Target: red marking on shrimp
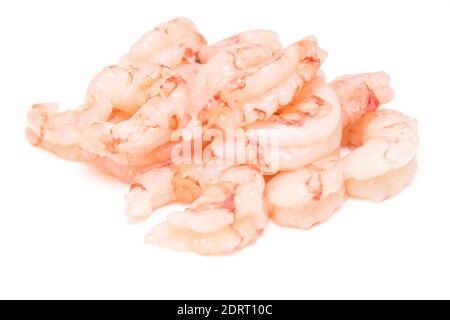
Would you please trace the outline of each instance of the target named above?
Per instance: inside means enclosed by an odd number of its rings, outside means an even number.
[[[169,78],[168,77],[167,82],[171,82],[176,84],[180,84],[184,82],[184,81],[181,77],[177,76],[173,76]]]
[[[314,99],[316,104],[319,106],[321,106],[325,105],[326,101],[325,103],[325,100],[317,96],[313,96]]]
[[[234,211],[236,209],[234,201],[234,195],[232,194],[230,194],[226,199],[223,204],[223,207],[228,210],[230,211]]]
[[[379,108],[380,104],[379,100],[370,87],[365,83],[364,84],[368,90],[368,94],[367,99],[365,105],[365,111],[369,112],[373,112],[377,110]]]
[[[257,113],[258,117],[259,120],[263,120],[266,119],[267,115],[267,113],[263,110],[257,108],[253,108],[253,110]]]
[[[232,89],[237,90],[242,89],[246,87],[246,81],[242,78],[236,78],[232,80],[231,80],[229,84]]]
[[[140,183],[137,182],[133,183],[130,187],[130,189],[139,188],[143,189],[143,190],[147,189]]]
[[[323,191],[321,190],[312,198],[316,201],[319,201],[321,198]]]
[[[316,63],[322,61],[317,57],[309,56],[304,58],[299,62],[313,63]]]

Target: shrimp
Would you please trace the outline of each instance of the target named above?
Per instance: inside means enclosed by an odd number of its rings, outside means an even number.
[[[184,203],[190,203],[200,196],[202,192],[202,188],[219,180],[220,174],[226,169],[233,165],[230,163],[226,163],[217,159],[212,158],[204,160],[201,164],[177,165],[170,163],[164,166],[160,166],[148,169],[136,176],[131,185],[130,191],[126,196],[127,205],[126,208],[126,215],[131,217],[144,218],[148,217],[153,211],[153,210],[176,201]]]
[[[259,171],[250,166],[234,166],[222,172],[218,182],[206,186],[200,196],[183,212],[174,212],[168,216],[167,221],[153,228],[145,237],[147,243],[182,251],[193,251],[203,255],[228,253],[246,246],[255,241],[267,224],[268,220],[268,214],[264,198],[264,192],[265,182]]]
[[[267,183],[265,194],[267,199],[272,220],[280,226],[307,229],[328,219],[345,200],[344,175],[344,169],[338,150],[330,155],[304,167],[296,171],[279,173]]]
[[[340,144],[342,136],[342,129],[337,127],[334,132],[322,142],[303,147],[291,147],[285,148],[281,147],[275,148],[258,148],[260,161],[263,166],[261,169],[268,173],[271,173],[279,171],[287,171],[299,169],[306,165],[319,159],[336,149]]]
[[[393,99],[394,93],[389,84],[390,78],[385,72],[376,72],[374,73],[369,73],[341,76],[334,80],[331,85],[336,91],[339,97],[341,103],[343,118],[343,127],[344,129],[358,120],[367,113],[376,111],[381,104],[387,103]]]
[[[245,151],[240,148],[231,148],[227,144],[234,144],[234,139],[216,139],[211,144],[213,152],[218,157],[243,163],[247,162],[260,165],[262,170],[266,172],[272,172],[298,169],[334,151],[340,144],[342,131],[341,118],[341,110],[338,98],[334,90],[321,78],[317,78],[306,86],[291,104],[281,109],[267,120],[255,122],[246,128],[246,136]],[[242,159],[242,154],[249,157]]]
[[[166,84],[167,80],[177,74],[167,68],[157,65],[152,65],[137,69],[127,67],[113,66],[103,69],[91,82],[88,88],[84,105],[79,110],[71,110],[58,113],[58,104],[40,104],[34,105],[28,115],[27,137],[32,145],[40,146],[53,152],[64,158],[71,160],[85,161],[92,159],[92,154],[80,147],[81,132],[92,123],[101,122],[117,122],[118,112],[122,119],[128,118],[147,101],[152,98],[163,95],[170,89]]]
[[[395,110],[382,109],[375,112],[367,114],[346,130],[347,144],[355,148],[344,159],[344,165],[345,185],[349,196],[376,201],[380,201],[397,194],[412,181],[416,170],[416,156],[418,144],[417,121]]]
[[[184,64],[177,67],[173,69],[187,84],[190,88],[192,88],[194,81],[194,80],[200,69],[202,65],[198,63],[191,63],[187,64]]]
[[[268,118],[280,108],[290,103],[296,94],[305,84],[313,79],[326,56],[325,52],[317,46],[316,38],[308,37],[282,50],[270,59],[253,67],[246,68],[239,72],[235,73],[220,83],[220,86],[207,105],[203,105],[202,112],[209,121],[222,128],[237,127],[241,127],[258,120],[263,120]]]
[[[145,165],[151,154],[154,149],[171,141],[173,132],[187,121],[185,119],[188,106],[188,88],[184,80],[183,80],[171,70],[165,75],[163,84],[159,85],[153,93],[151,90],[151,95],[148,101],[128,120],[115,124],[104,122],[99,122],[93,123],[83,131],[80,143],[83,149],[103,157],[109,157],[119,164],[127,165],[132,164]],[[159,66],[159,68],[167,71],[167,67]]]
[[[162,166],[168,164],[171,159],[172,151],[178,144],[178,142],[173,141],[160,146],[153,150],[151,154],[142,159],[137,158],[135,159],[127,159],[126,163],[120,163],[115,159],[110,157],[94,155],[96,156],[91,162],[102,171],[117,178],[123,182],[128,184],[132,182],[134,178],[144,170],[157,166]]]
[[[267,30],[251,30],[249,31],[243,32],[232,36],[222,40],[217,43],[207,46],[202,47],[199,52],[198,57],[200,63],[204,64],[208,62],[214,55],[231,47],[238,45],[258,45],[262,46],[271,50],[272,54],[277,53],[281,48],[281,44],[278,36],[275,32]]]
[[[193,81],[191,93],[191,100],[193,109],[190,114],[197,116],[201,111],[215,102],[214,96],[220,91],[224,81],[230,79],[240,71],[255,66],[272,58],[272,53],[270,49],[261,45],[247,44],[243,44],[230,47],[218,53],[206,64],[202,66]]]
[[[169,21],[158,26],[153,30],[146,33],[132,46],[130,50],[120,61],[119,65],[124,66],[131,66],[136,68],[140,68],[144,65],[149,64],[160,64],[172,68],[176,67],[184,63],[191,63],[195,62],[198,52],[206,43],[205,39],[197,30],[195,26],[189,19],[183,18],[178,18]]]
[[[323,141],[332,134],[341,122],[341,109],[338,97],[332,87],[326,84],[322,78],[316,78],[300,91],[296,98],[291,104],[277,111],[275,115],[264,121],[258,121],[248,126],[250,138],[262,131],[266,134],[276,137],[279,147],[301,147],[306,146]]]
[[[284,49],[271,60],[263,64],[249,70],[245,70],[234,78],[228,84],[229,87],[226,93],[228,101],[238,101],[247,100],[258,96],[270,89],[275,87],[283,80],[289,77],[294,71],[300,78],[302,84],[307,82],[313,78],[321,64],[326,59],[326,53],[317,46],[317,40],[313,37],[308,37]]]

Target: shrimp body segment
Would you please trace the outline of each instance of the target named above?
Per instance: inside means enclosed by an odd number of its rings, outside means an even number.
[[[316,79],[304,88],[294,102],[281,109],[267,120],[256,122],[246,128],[246,135],[247,143],[244,151],[239,148],[233,148],[234,139],[215,140],[211,145],[215,155],[221,158],[242,163],[258,163],[263,171],[274,172],[298,169],[333,152],[340,145],[342,133],[341,114],[341,107],[335,91],[321,79]],[[266,143],[260,144],[262,137]],[[248,157],[242,159],[242,154]]]
[[[179,165],[169,164],[164,166],[152,167],[137,175],[131,184],[130,190],[126,197],[127,204],[126,211],[127,216],[143,218],[148,217],[153,211],[153,210],[176,201],[184,203],[190,203],[200,196],[205,186],[218,182],[222,172],[233,165],[230,163],[219,162],[214,159],[208,159],[201,164],[183,165]]]
[[[343,119],[343,127],[345,128],[358,120],[367,113],[376,111],[380,105],[387,103],[393,99],[394,95],[394,90],[389,86],[390,78],[385,72],[375,72],[373,73],[367,73],[352,75],[348,75],[339,77],[332,82],[331,86],[335,89],[341,103]]]
[[[205,187],[201,196],[196,199],[184,212],[177,212],[170,214],[166,222],[153,228],[146,236],[146,242],[157,245],[183,251],[193,251],[203,255],[227,253],[246,246],[256,240],[259,235],[266,225],[268,220],[268,216],[264,198],[264,192],[265,182],[258,170],[248,166],[238,166],[225,170],[221,175],[218,182]]]
[[[107,122],[99,122],[93,123],[83,131],[81,142],[82,147],[90,152],[103,157],[109,157],[121,164],[130,164],[133,160],[140,159],[145,163],[145,159],[149,157],[154,149],[170,142],[172,132],[185,122],[188,106],[188,88],[185,82],[173,72],[168,71],[167,75],[164,76],[164,81],[157,86],[157,90],[153,92],[148,101],[128,120],[115,124]],[[158,65],[158,68],[166,68]]]
[[[382,201],[388,197],[398,194],[413,178],[416,170],[416,156],[418,145],[417,121],[395,110],[381,109],[376,112],[367,114],[363,118],[347,129],[346,136],[348,140],[347,144],[356,148],[344,158],[345,175],[347,192],[350,196],[378,201]]]
[[[197,30],[195,26],[189,19],[183,18],[177,18],[160,25],[145,34],[133,45],[128,53],[121,59],[119,64],[123,66],[131,66],[136,68],[140,68],[144,65],[149,64],[159,64],[174,68],[184,63],[190,63],[194,62],[199,51],[206,43],[205,39]]]
[[[201,64],[205,64],[214,56],[218,53],[225,50],[238,45],[256,45],[261,46],[267,48],[274,54],[281,50],[281,44],[278,36],[275,32],[267,30],[251,30],[249,31],[243,32],[222,40],[217,43],[208,46],[204,46],[200,49],[198,57]]]
[[[269,181],[266,188],[266,194],[270,210],[270,215],[274,222],[281,226],[288,227],[294,227],[302,229],[307,229],[315,225],[328,219],[333,213],[345,200],[344,177],[344,168],[338,151],[334,153],[302,168],[296,171],[280,173]]]

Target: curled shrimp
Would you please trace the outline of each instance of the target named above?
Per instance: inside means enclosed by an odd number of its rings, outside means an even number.
[[[226,93],[227,99],[232,102],[246,100],[253,98],[260,95],[276,86],[295,72],[301,79],[302,85],[313,78],[321,64],[326,59],[326,53],[317,46],[317,40],[312,37],[308,37],[284,49],[271,60],[251,69],[242,72],[228,82],[229,87]]]
[[[202,46],[206,45],[206,40],[197,30],[195,26],[189,19],[183,18],[177,18],[160,25],[143,35],[131,48],[128,54],[123,57],[119,64],[125,66],[132,66],[136,68],[140,68],[144,65],[149,64],[161,64],[173,68],[184,63],[191,63],[195,62],[198,52]]]
[[[45,148],[67,159],[83,161],[92,159],[92,153],[80,147],[80,142],[83,130],[94,123],[108,123],[112,126],[114,122],[129,118],[132,114],[150,99],[164,95],[174,87],[165,85],[168,78],[175,76],[174,72],[165,67],[157,65],[150,65],[138,70],[130,67],[111,66],[104,69],[93,79],[88,88],[84,105],[79,109],[57,113],[57,104],[35,104],[28,115],[27,137],[31,144]]]
[[[267,183],[266,190],[266,195],[270,211],[270,215],[274,222],[281,226],[307,229],[328,219],[334,212],[345,200],[344,175],[344,169],[338,150],[332,154],[323,158],[300,169],[295,171],[279,173]]]
[[[135,177],[143,171],[151,167],[162,166],[168,164],[171,159],[173,149],[177,147],[178,143],[174,141],[162,145],[154,149],[149,155],[144,158],[127,158],[126,160],[118,161],[118,159],[113,157],[95,155],[91,162],[102,171],[128,184],[132,182]]]
[[[214,140],[211,145],[214,153],[217,157],[240,163],[260,164],[262,170],[272,172],[298,169],[332,152],[340,145],[342,129],[341,120],[341,110],[338,98],[334,90],[319,77],[306,86],[291,104],[281,109],[267,120],[256,122],[246,128],[246,142],[245,149],[228,147],[227,144],[234,144],[234,139]],[[260,138],[264,138],[263,143]]]
[[[232,164],[214,159],[203,160],[202,164],[178,165],[171,163],[167,165],[150,168],[139,174],[135,178],[132,182],[130,190],[126,197],[127,204],[126,209],[126,216],[142,218],[148,217],[153,211],[153,210],[176,201],[184,203],[190,203],[200,196],[204,187],[218,181],[222,172],[226,169],[232,166]]]
[[[350,196],[377,201],[381,201],[400,192],[413,179],[416,169],[416,156],[418,144],[417,121],[395,110],[381,109],[373,113],[369,113],[347,129],[346,136],[348,140],[347,144],[354,148],[344,159],[345,184],[347,192]]]
[[[133,164],[144,165],[154,149],[171,141],[172,134],[184,121],[188,106],[188,88],[184,80],[166,67],[158,66],[159,74],[163,79],[162,84],[158,85],[152,93],[148,101],[128,120],[115,124],[107,122],[99,122],[93,123],[82,132],[81,145],[85,150],[103,157],[108,157],[120,164],[128,165]]]
[[[317,46],[317,41],[311,36],[282,50],[275,55],[267,48],[258,46],[266,49],[267,54],[255,55],[247,55],[243,60],[247,62],[242,68],[223,68],[224,64],[220,62],[218,57],[221,53],[216,54],[205,66],[210,78],[215,78],[214,85],[210,91],[203,91],[202,99],[193,99],[193,105],[201,120],[211,125],[216,125],[222,128],[237,128],[258,120],[267,119],[279,108],[288,104],[293,98],[296,92],[303,87],[306,82],[312,80],[321,64],[326,57],[326,53]],[[206,76],[198,86],[203,89]],[[216,61],[222,68],[212,67]],[[259,62],[254,57],[256,56],[260,58]],[[194,89],[193,94],[198,95]]]
[[[273,55],[270,49],[261,45],[247,44],[242,44],[230,47],[218,53],[206,64],[202,65],[193,81],[191,93],[191,98],[193,110],[191,112],[193,116],[199,115],[201,120],[208,120],[207,118],[211,117],[211,113],[208,114],[204,111],[209,109],[219,99],[216,95],[221,89],[224,82],[230,79],[240,71],[252,67],[269,60]]]
[[[199,51],[198,58],[200,63],[204,64],[208,62],[213,56],[220,52],[237,45],[255,45],[262,46],[269,49],[274,54],[281,50],[281,44],[278,36],[275,32],[268,30],[252,30],[244,32],[232,36],[222,40],[217,43],[210,45],[202,47]]]
[[[341,76],[334,80],[331,84],[338,94],[342,109],[343,121],[343,127],[344,129],[358,120],[367,113],[376,111],[381,104],[387,103],[393,99],[394,93],[389,84],[391,78],[384,72],[376,72],[374,73],[367,73],[352,75]]]
[[[147,235],[145,239],[148,243],[183,251],[192,251],[202,254],[221,254],[230,252],[244,247],[256,240],[268,221],[267,209],[264,200],[264,190],[265,182],[259,171],[249,166],[235,166],[222,172],[218,182],[209,185],[204,188],[202,194],[183,212],[176,212],[169,215],[167,221],[153,228]]]

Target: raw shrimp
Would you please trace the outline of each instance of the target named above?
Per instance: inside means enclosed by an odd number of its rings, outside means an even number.
[[[193,110],[190,112],[194,118],[199,114],[199,119],[206,121],[211,117],[211,112],[207,113],[201,110],[207,110],[212,104],[216,103],[215,95],[221,90],[224,82],[236,75],[240,71],[252,67],[269,60],[273,56],[270,49],[260,45],[248,44],[243,44],[230,47],[217,54],[206,64],[202,66],[193,81],[191,89],[191,98]]]
[[[331,135],[341,122],[341,109],[338,97],[332,87],[328,85],[320,78],[316,78],[300,91],[295,101],[283,108],[277,111],[275,115],[264,121],[258,121],[248,126],[250,139],[261,131],[276,138],[277,142],[280,147],[302,147],[323,141]]]
[[[177,147],[178,142],[173,141],[160,146],[153,150],[149,155],[142,159],[137,158],[133,159],[128,159],[120,164],[116,159],[109,157],[95,155],[95,159],[91,162],[101,170],[117,178],[127,184],[131,183],[136,176],[144,170],[150,167],[166,165],[170,162],[173,148]]]
[[[266,190],[266,195],[269,207],[271,217],[275,223],[281,226],[305,229],[309,228],[328,219],[333,213],[345,200],[344,175],[343,165],[338,150],[332,154],[326,157],[304,167],[296,171],[279,173],[267,183]]]
[[[187,84],[190,88],[192,88],[194,81],[194,80],[202,65],[198,63],[190,63],[188,64],[184,64],[177,67],[173,69]]]
[[[313,78],[321,64],[326,59],[326,53],[317,46],[317,40],[312,37],[308,37],[284,49],[271,60],[263,64],[249,70],[245,70],[234,78],[229,81],[226,96],[227,101],[233,102],[247,100],[260,95],[270,89],[275,87],[283,80],[287,78],[295,72],[300,77],[303,84]]]
[[[201,195],[203,186],[218,182],[221,172],[233,165],[211,158],[200,164],[182,165],[175,165],[171,163],[167,165],[148,169],[136,176],[131,185],[130,191],[126,197],[127,205],[126,210],[126,214],[131,217],[145,218],[151,214],[153,210],[175,201],[186,203],[190,203]]]
[[[273,172],[298,169],[332,152],[340,145],[342,129],[341,120],[341,110],[338,98],[334,90],[320,78],[317,78],[304,88],[293,103],[282,109],[266,121],[258,121],[247,127],[245,150],[227,145],[235,143],[234,139],[215,139],[211,145],[215,155],[221,158],[240,163],[249,163],[261,165],[261,169],[267,172]]]
[[[198,52],[206,43],[205,39],[197,30],[195,26],[189,19],[183,18],[178,18],[162,24],[158,26],[153,30],[146,33],[133,45],[128,54],[123,57],[119,64],[125,66],[131,66],[139,68],[147,64],[160,64],[172,68],[184,63],[190,63],[195,62]]]
[[[202,47],[199,52],[198,56],[200,63],[204,64],[208,62],[214,55],[218,53],[236,45],[257,45],[265,47],[271,50],[272,53],[274,54],[281,50],[281,44],[278,36],[275,32],[267,30],[252,30],[243,32],[222,40],[217,43],[207,46]]]
[[[176,212],[169,215],[167,221],[153,228],[144,240],[148,243],[183,251],[192,251],[202,254],[223,254],[242,248],[255,241],[267,224],[268,216],[264,198],[264,190],[265,182],[259,171],[249,166],[235,166],[222,172],[218,182],[205,187],[201,196],[196,199],[184,212]]]
[[[241,127],[258,120],[263,120],[268,118],[280,108],[290,103],[296,94],[305,84],[313,79],[326,56],[325,52],[317,46],[316,38],[308,37],[282,50],[269,60],[252,67],[244,69],[221,82],[219,90],[214,95],[210,103],[203,106],[202,113],[205,118],[213,120],[215,124],[222,128]]]
[[[84,130],[81,138],[81,145],[85,150],[103,157],[109,157],[119,164],[126,165],[134,164],[137,165],[145,165],[148,158],[154,149],[171,141],[172,133],[184,122],[188,122],[185,119],[188,106],[188,88],[184,80],[170,70],[164,78],[163,84],[159,85],[148,101],[128,120],[115,124],[104,122],[97,122],[92,124]],[[166,67],[160,66],[158,67],[167,70]]]
[[[331,84],[338,94],[342,109],[343,119],[343,125],[344,129],[358,120],[367,113],[376,111],[381,104],[387,103],[393,99],[394,93],[389,84],[390,78],[385,72],[376,72],[374,73],[368,73],[342,76],[334,80]]]
[[[376,201],[381,201],[400,192],[413,179],[416,169],[416,156],[418,144],[417,121],[395,110],[382,109],[366,115],[346,130],[347,144],[356,148],[344,158],[345,185],[347,193],[351,196]]]
[[[93,79],[88,88],[85,103],[79,110],[71,110],[58,113],[56,104],[40,104],[34,105],[28,116],[27,136],[30,143],[47,149],[66,159],[84,161],[92,159],[91,153],[80,148],[80,138],[82,130],[94,122],[117,122],[118,111],[122,119],[128,118],[149,99],[165,95],[167,90],[172,90],[166,84],[167,80],[176,75],[173,71],[158,65],[150,65],[137,70],[129,67],[110,66],[104,69]]]
[[[268,173],[280,171],[296,170],[328,154],[338,147],[341,141],[342,135],[342,128],[337,128],[331,135],[321,142],[313,144],[309,146],[301,147],[291,147],[285,148],[281,147],[275,148],[271,147],[267,149],[259,148],[259,156],[263,165],[262,170]]]

